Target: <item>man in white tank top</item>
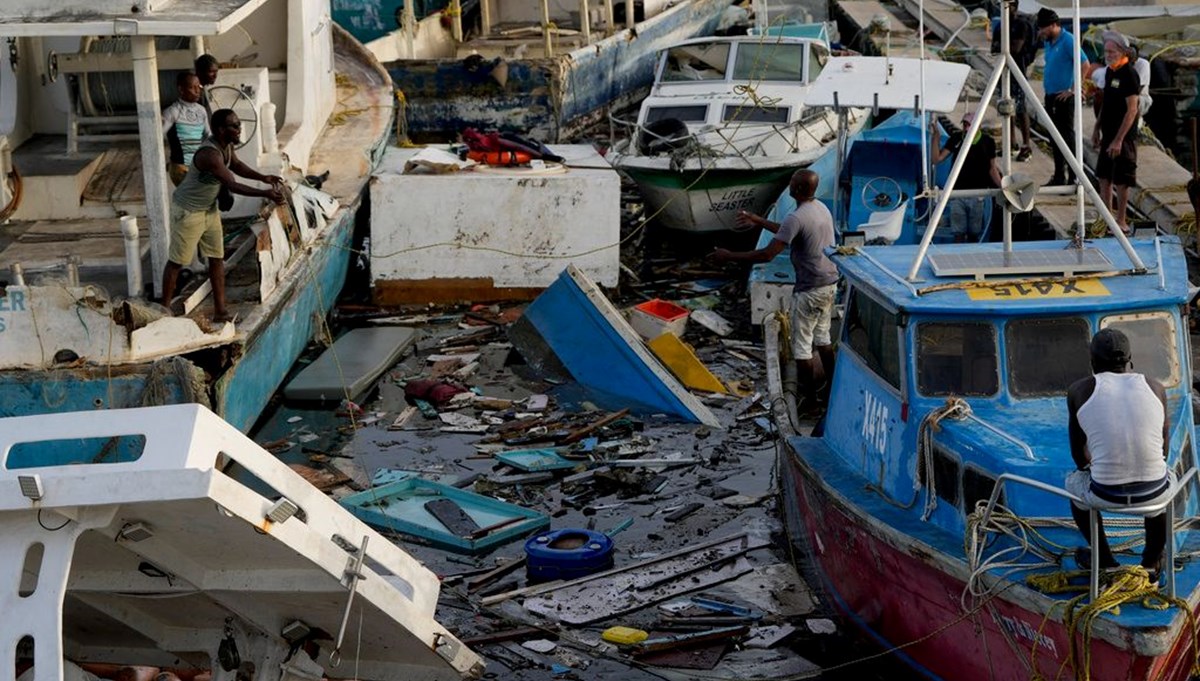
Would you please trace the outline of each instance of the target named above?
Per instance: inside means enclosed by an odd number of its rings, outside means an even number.
[[[1067,390],[1071,454],[1078,468],[1067,476],[1066,490],[1082,500],[1085,506],[1071,505],[1072,515],[1085,540],[1089,539],[1089,509],[1118,509],[1122,507],[1149,505],[1167,498],[1175,485],[1166,463],[1169,435],[1165,389],[1156,380],[1128,370],[1131,358],[1131,347],[1127,336],[1118,329],[1102,329],[1093,337],[1090,347],[1093,376],[1079,380]],[[1146,537],[1141,563],[1155,578],[1160,567],[1168,531],[1165,511],[1156,516],[1144,518]],[[1118,567],[1101,525],[1099,542],[1100,562],[1103,568]],[[1082,568],[1090,564],[1090,556],[1082,549],[1075,555]]]

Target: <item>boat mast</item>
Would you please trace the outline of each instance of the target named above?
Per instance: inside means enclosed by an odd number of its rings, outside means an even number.
[[[1001,77],[1008,73],[1025,93],[1027,107],[1031,107],[1076,176],[1076,197],[1087,196],[1098,210],[1112,234],[1119,242],[1135,270],[1144,271],[1146,267],[1117,223],[1111,211],[1088,180],[1081,161],[1082,143],[1081,82],[1077,82],[1075,95],[1076,109],[1076,129],[1074,149],[1062,137],[1025,76],[1020,70],[1010,52],[1009,29],[1009,5],[1015,5],[1016,0],[1003,0],[1001,11],[1001,54],[987,83],[974,118],[965,135],[964,140],[972,140],[979,131],[985,114],[1002,80],[1002,106],[998,107],[1003,113],[1003,151],[1005,178],[1011,170],[1011,151],[1010,147],[1012,104],[1009,94],[1010,79]],[[937,202],[930,216],[930,220],[907,276],[908,281],[917,281],[920,267],[923,263],[968,154],[958,153],[955,158],[945,186],[938,194]],[[1006,207],[1004,213],[1004,250],[1012,250],[1011,218]],[[1079,0],[1072,0],[1073,25],[1078,41]],[[1077,42],[1074,58],[1077,79],[1082,80],[1078,70],[1080,61]],[[1081,234],[1087,227],[1080,218],[1076,234]],[[924,17],[924,1],[919,1],[919,13]],[[1077,235],[1077,241],[1081,242],[1083,237]],[[1084,211],[1080,202],[1079,212]]]

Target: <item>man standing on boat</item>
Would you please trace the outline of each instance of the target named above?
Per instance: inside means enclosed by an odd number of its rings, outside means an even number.
[[[230,319],[226,306],[224,279],[224,238],[217,197],[222,186],[235,194],[263,197],[280,204],[284,201],[281,177],[263,175],[245,165],[235,154],[234,149],[240,142],[241,123],[235,112],[229,109],[221,109],[213,114],[210,122],[212,132],[195,153],[186,176],[173,193],[170,212],[171,228],[168,260],[163,273],[163,304],[170,309],[180,271],[192,258],[198,245],[202,257],[207,258],[214,305],[213,322],[222,322]],[[234,175],[272,185],[264,190],[239,183]]]
[[[1133,53],[1126,38],[1118,32],[1106,31],[1103,35],[1106,68],[1099,115],[1092,136],[1092,143],[1099,153],[1096,168],[1101,198],[1109,205],[1113,205],[1113,189],[1116,196],[1114,216],[1119,226],[1128,233],[1126,213],[1129,186],[1136,182],[1137,151],[1136,142],[1141,86],[1141,80],[1131,60]]]
[[[824,251],[834,245],[833,218],[828,208],[815,198],[820,176],[811,170],[801,169],[792,176],[788,191],[798,206],[780,224],[745,211],[738,213],[737,222],[740,227],[761,227],[776,234],[765,248],[747,252],[734,252],[721,248],[715,250],[713,256],[716,260],[758,263],[768,262],[790,245],[790,260],[795,272],[790,319],[793,355],[796,359],[801,395],[810,402],[820,399],[827,401],[833,372],[835,354],[830,334],[832,310],[839,276],[836,268]]]
[[[1062,28],[1058,13],[1044,7],[1037,12],[1037,23],[1039,35],[1044,41],[1045,63],[1043,79],[1045,95],[1044,103],[1046,110],[1054,125],[1068,145],[1072,145],[1075,137],[1074,126],[1074,90],[1082,81],[1082,74],[1075,72],[1073,53],[1079,49],[1082,69],[1088,62],[1086,55],[1077,47],[1075,36]],[[1067,165],[1063,154],[1056,145],[1052,145],[1055,169],[1048,185],[1056,186],[1074,183],[1074,174]]]
[[[1159,382],[1142,374],[1130,372],[1131,346],[1127,336],[1117,329],[1108,328],[1097,332],[1090,344],[1091,362],[1094,375],[1075,382],[1067,391],[1070,449],[1078,470],[1067,475],[1065,489],[1083,501],[1083,506],[1071,503],[1072,518],[1087,541],[1090,537],[1089,509],[1112,509],[1153,504],[1168,499],[1174,487],[1174,477],[1166,465],[1169,437],[1165,390]],[[1144,518],[1146,536],[1141,563],[1155,579],[1161,564],[1168,530],[1165,511],[1158,515]],[[1118,567],[1101,525],[1099,538],[1100,564],[1103,568]],[[1083,569],[1090,565],[1090,556],[1084,548],[1076,552],[1076,560]]]
[[[953,190],[974,190],[999,188],[1001,184],[1001,175],[996,161],[997,149],[994,139],[980,128],[969,142],[963,139],[963,133],[952,134],[945,149],[940,147],[940,136],[935,129],[931,143],[931,156],[935,165],[945,160],[953,153],[967,153],[966,158]],[[990,196],[952,198],[949,203],[947,213],[949,217],[951,232],[957,242],[975,242],[980,240],[991,220],[993,203]],[[970,128],[976,114],[973,110],[964,114],[961,122],[964,131]]]
[[[201,93],[199,101],[211,117],[212,112],[210,103],[208,97],[208,88],[214,85],[219,73],[219,63],[217,59],[210,54],[202,54],[194,60],[194,71],[200,82],[201,88]]]

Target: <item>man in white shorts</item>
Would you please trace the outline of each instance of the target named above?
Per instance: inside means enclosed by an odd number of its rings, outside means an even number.
[[[797,364],[800,394],[808,401],[827,401],[833,374],[835,354],[830,334],[832,312],[839,275],[835,266],[824,251],[834,245],[833,217],[827,207],[815,198],[819,177],[815,172],[805,169],[796,172],[790,180],[789,191],[798,206],[779,224],[744,211],[737,216],[738,225],[745,227],[758,226],[775,233],[775,238],[764,248],[747,252],[733,252],[719,248],[714,252],[714,258],[721,261],[768,262],[790,245],[790,260],[796,273],[790,315],[793,354]]]
[[[1166,465],[1169,437],[1165,390],[1158,380],[1130,371],[1131,346],[1127,336],[1117,329],[1107,328],[1097,332],[1090,344],[1091,362],[1094,375],[1080,380],[1070,386],[1067,393],[1070,449],[1078,470],[1068,473],[1065,489],[1081,500],[1082,505],[1071,502],[1072,517],[1084,538],[1090,541],[1089,509],[1116,509],[1154,504],[1166,500],[1175,488],[1174,477]],[[1151,574],[1152,581],[1157,581],[1169,530],[1165,510],[1158,515],[1144,518],[1146,536],[1141,563]],[[1113,568],[1118,566],[1101,526],[1098,544],[1101,568]],[[1086,548],[1076,551],[1076,561],[1083,570],[1090,566],[1090,553]]]

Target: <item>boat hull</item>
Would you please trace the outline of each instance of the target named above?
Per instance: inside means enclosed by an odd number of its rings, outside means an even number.
[[[942,568],[933,550],[892,528],[872,521],[822,481],[819,475],[795,452],[785,449],[781,454],[783,514],[789,540],[807,551],[831,602],[872,641],[888,649],[911,643],[893,654],[927,678],[1021,680],[1031,679],[1031,650],[1037,640],[1037,671],[1045,678],[1055,678],[1066,661],[1066,675],[1071,674],[1066,630],[1059,618],[1044,621],[1044,614],[1000,595],[967,616],[959,604],[965,581]],[[1094,681],[1150,679],[1186,680],[1190,665],[1190,638],[1180,635],[1168,654],[1155,657],[1140,655],[1094,638],[1091,648],[1091,677]]]
[[[212,408],[224,419],[244,432],[251,428],[315,331],[314,324],[331,310],[346,276],[358,201],[339,210],[327,228],[326,236],[315,244],[286,299],[276,306],[273,318],[255,326],[253,333],[231,344],[199,353],[224,353],[230,364],[215,382]],[[169,357],[161,363],[152,361],[112,367],[98,366],[42,370],[12,370],[0,372],[0,417],[33,415],[42,413],[143,406],[146,395],[153,395],[152,404],[177,404],[197,401],[194,391],[204,389],[202,375],[191,384]],[[182,365],[194,370],[193,364],[204,362],[197,356],[181,356]]]
[[[735,219],[738,212],[744,210],[762,215],[787,184],[792,173],[808,164],[799,162],[794,165],[779,166],[755,170],[687,170],[680,173],[665,169],[640,168],[627,163],[621,167],[637,184],[645,202],[647,215],[654,215],[661,226],[673,229],[692,232],[716,232],[736,229]]]
[[[633,34],[627,29],[579,49],[549,58],[527,59],[506,59],[507,79],[503,86],[490,76],[490,69],[459,59],[401,59],[385,63],[397,89],[403,93],[408,135],[417,140],[453,140],[466,127],[514,132],[550,143],[567,141],[587,127],[600,121],[607,112],[628,107],[643,97],[652,82],[657,53],[668,46],[691,37],[709,34],[715,29],[726,3],[720,0],[689,0],[638,24]]]

